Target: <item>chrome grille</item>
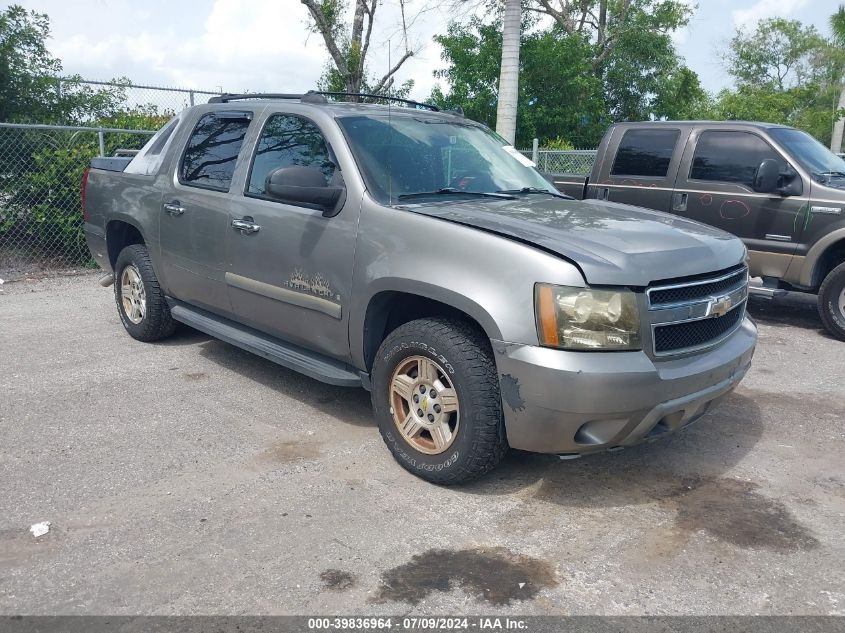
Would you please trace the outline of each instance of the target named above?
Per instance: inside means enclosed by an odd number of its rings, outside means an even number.
[[[654,354],[659,356],[693,351],[715,345],[735,331],[741,324],[745,313],[748,290],[748,272],[745,265],[705,276],[670,284],[656,286],[647,290]]]
[[[747,285],[748,279],[748,272],[745,265],[735,269],[727,271],[714,278],[696,280],[683,283],[648,289],[649,302],[652,307],[705,299],[713,295],[727,293],[742,285]]]

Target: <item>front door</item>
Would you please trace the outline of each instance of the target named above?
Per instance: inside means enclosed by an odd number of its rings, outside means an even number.
[[[803,226],[801,221],[808,198],[806,187],[804,195],[784,197],[779,194],[757,193],[752,187],[756,171],[763,160],[774,159],[780,162],[783,170],[787,168],[787,161],[767,140],[754,132],[710,129],[694,133],[687,146],[674,189],[672,212],[720,228],[741,238],[749,250],[752,275],[779,277],[784,275],[795,252]]]
[[[231,196],[229,190],[239,154],[252,117],[250,112],[217,111],[202,115],[190,136],[177,168],[177,173],[164,189],[159,213],[161,256],[164,281],[168,295],[202,308],[226,315],[231,314],[224,278],[225,270],[225,242],[228,232],[229,212]]]
[[[225,277],[232,306],[239,321],[288,341],[339,359],[348,358],[348,310],[360,200],[347,200],[343,209],[334,218],[323,217],[321,210],[281,202],[267,195],[265,181],[270,172],[281,167],[299,166],[316,167],[321,170],[328,184],[341,184],[342,177],[331,150],[318,126],[303,116],[279,113],[269,117],[257,141],[243,196],[234,197],[231,204],[227,242],[228,267]]]

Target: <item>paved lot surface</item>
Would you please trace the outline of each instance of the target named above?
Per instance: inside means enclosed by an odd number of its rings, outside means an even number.
[[[110,291],[97,286],[94,275],[5,284],[0,293],[0,613],[154,614],[333,613],[711,614],[845,614],[845,440],[845,346],[823,334],[811,304],[802,298],[751,305],[762,334],[753,370],[729,402],[685,432],[650,445],[572,462],[515,452],[487,479],[462,488],[442,489],[413,478],[393,462],[372,421],[368,393],[325,386],[190,330],[163,344],[137,344],[121,328]],[[27,529],[38,521],[52,521],[50,533],[35,540]]]

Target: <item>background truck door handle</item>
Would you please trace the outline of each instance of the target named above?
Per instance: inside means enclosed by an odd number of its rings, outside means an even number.
[[[686,211],[687,207],[688,195],[687,193],[673,193],[672,202],[672,210],[678,212],[682,212]]]
[[[603,187],[605,188],[600,188],[598,194],[598,199],[601,200],[605,200],[605,201],[609,199],[609,193],[610,189],[607,187]]]
[[[245,216],[244,218],[238,219],[233,219],[231,223],[232,228],[238,230],[243,234],[249,234],[258,232],[260,230],[260,226],[254,223],[253,218],[249,216]]]
[[[173,201],[168,203],[164,203],[163,206],[164,210],[172,216],[174,217],[183,215],[185,211],[185,208],[181,206],[178,200]]]

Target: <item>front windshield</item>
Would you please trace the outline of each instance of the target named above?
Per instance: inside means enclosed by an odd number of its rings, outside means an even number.
[[[425,194],[452,193],[457,200],[464,194],[468,198],[476,194],[526,190],[538,190],[555,193],[556,189],[532,167],[532,163],[490,130],[472,122],[428,115],[395,115],[389,120],[386,113],[374,115],[345,116],[338,119],[373,196],[381,202],[387,204],[412,198],[426,198]]]
[[[823,184],[838,186],[845,186],[845,161],[831,152],[813,137],[802,131],[789,128],[774,128],[769,131],[792,155],[800,165],[810,172],[814,180]]]

